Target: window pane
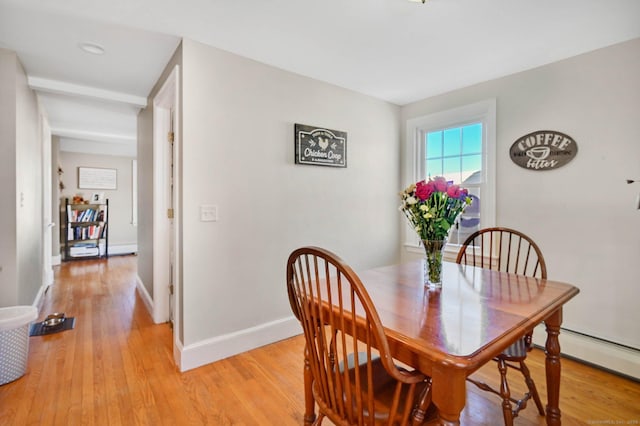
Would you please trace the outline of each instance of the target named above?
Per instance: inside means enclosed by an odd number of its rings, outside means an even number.
[[[460,155],[460,137],[461,135],[460,128],[454,128],[452,129],[448,129],[444,131],[444,156],[456,155]]]
[[[440,159],[436,159],[434,160],[427,160],[426,165],[426,171],[427,177],[433,177],[442,175],[442,160]]]
[[[471,124],[462,128],[463,139],[462,146],[462,154],[477,153],[482,153],[482,123]]]
[[[426,148],[426,152],[427,158],[442,157],[442,131],[438,131],[436,132],[431,132],[427,134]]]
[[[481,170],[482,164],[482,156],[479,154],[476,155],[462,156],[462,168],[461,166],[462,179],[463,181],[470,177],[473,173]]]
[[[460,157],[456,157],[452,158],[445,158],[443,161],[443,173],[444,177],[448,180],[454,181],[455,183],[460,184],[461,180],[460,169]]]
[[[470,205],[468,206],[460,217],[458,225],[457,232],[458,244],[463,243],[469,235],[480,229],[480,187],[466,187],[469,191],[469,195],[472,201]]]

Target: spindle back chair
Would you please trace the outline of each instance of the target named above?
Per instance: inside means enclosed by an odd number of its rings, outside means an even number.
[[[292,311],[300,322],[304,331],[306,366],[310,371],[313,397],[319,407],[319,415],[314,424],[320,424],[325,416],[338,425],[399,425],[420,424],[430,404],[430,379],[420,372],[397,367],[391,356],[384,329],[374,305],[360,279],[350,267],[333,253],[319,247],[304,247],[294,251],[287,261],[287,290]]]
[[[546,263],[539,247],[532,239],[523,233],[513,229],[501,227],[493,227],[479,230],[470,235],[462,245],[456,259],[457,263],[470,265],[532,277],[547,279]],[[495,358],[500,374],[500,389],[497,390],[485,383],[478,381],[472,378],[467,379],[483,390],[499,395],[502,399],[503,416],[506,426],[512,426],[514,418],[518,416],[519,411],[525,408],[529,399],[533,399],[541,417],[545,414],[536,386],[525,363],[526,355],[532,348],[532,330],[521,339],[517,341]],[[507,378],[507,368],[512,368],[521,372],[529,391],[520,400],[512,397]]]

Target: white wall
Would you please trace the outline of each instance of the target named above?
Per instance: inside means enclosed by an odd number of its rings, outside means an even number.
[[[61,255],[60,246],[60,230],[62,224],[59,211],[60,209],[59,201],[61,198],[60,194],[61,192],[59,183],[63,176],[59,175],[58,168],[60,165],[60,153],[59,149],[60,143],[60,138],[56,135],[52,136],[51,161],[51,210],[52,208],[51,217],[54,224],[52,231],[52,256],[55,260],[55,264],[59,264]]]
[[[17,240],[18,272],[18,304],[32,304],[42,284],[43,258],[42,260],[44,238],[42,232],[43,217],[42,196],[43,187],[42,152],[42,130],[40,118],[40,110],[35,92],[29,88],[25,71],[19,61],[16,76],[16,110],[17,114],[16,129],[16,158],[17,212],[16,226]]]
[[[517,228],[533,237],[544,252],[550,279],[573,283],[582,292],[565,306],[563,326],[575,331],[640,349],[640,311],[636,306],[640,297],[640,280],[636,266],[640,258],[640,211],[635,208],[640,184],[626,185],[625,178],[640,178],[640,39],[630,41],[538,68],[424,100],[402,108],[402,123],[409,119],[493,97],[497,98],[497,225]],[[509,158],[509,148],[517,138],[535,130],[557,130],[572,136],[578,145],[578,156],[566,166],[552,171],[534,172],[517,167]]]
[[[15,53],[0,48],[0,175],[2,182],[0,193],[4,201],[0,207],[0,307],[22,304],[30,305],[36,302],[36,298],[42,288],[42,256],[43,250],[42,221],[42,162],[40,112],[36,95],[27,85],[26,74]]]
[[[0,180],[4,183],[0,188],[2,198],[11,202],[0,203],[0,307],[9,306],[16,304],[18,291],[17,282],[17,264],[16,241],[16,206],[13,201],[17,199],[16,192],[16,93],[15,77],[17,62],[17,57],[14,53],[0,48]]]
[[[123,142],[104,142],[66,138],[60,138],[59,146],[61,151],[100,155],[105,155],[136,158],[136,143],[127,141]]]
[[[260,325],[292,316],[285,289],[285,261],[292,250],[303,245],[319,245],[334,251],[357,269],[393,263],[399,256],[398,192],[399,188],[399,110],[397,106],[311,79],[287,72],[185,39],[183,43],[182,204],[183,234],[183,306],[184,346],[201,344]],[[296,122],[348,132],[347,169],[295,165],[293,131]],[[203,204],[218,205],[219,222],[200,222],[198,207]]]

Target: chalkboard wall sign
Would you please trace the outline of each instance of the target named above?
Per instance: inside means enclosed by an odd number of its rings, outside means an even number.
[[[296,123],[294,127],[295,133],[295,164],[302,164],[339,167],[346,167],[346,156],[347,134],[346,132],[306,125]]]
[[[533,132],[521,137],[513,143],[510,149],[510,156],[513,162],[519,166],[529,170],[542,171],[556,169],[565,165],[576,156],[578,149],[576,142],[569,136],[560,132],[547,130]]]

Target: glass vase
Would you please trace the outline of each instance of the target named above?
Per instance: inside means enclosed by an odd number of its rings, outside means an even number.
[[[435,289],[440,289],[442,286],[442,267],[443,251],[447,241],[446,239],[441,239],[437,240],[422,240],[425,251],[426,257],[424,272],[424,284],[430,288]]]

